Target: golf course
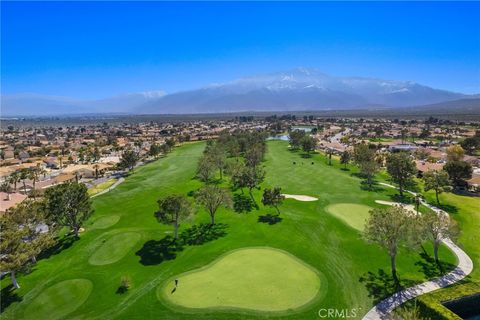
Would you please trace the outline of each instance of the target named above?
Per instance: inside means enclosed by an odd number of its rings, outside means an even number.
[[[319,310],[329,308],[356,310],[359,319],[377,302],[396,291],[390,273],[390,260],[385,250],[364,240],[362,232],[371,209],[386,207],[375,201],[392,201],[397,193],[396,189],[377,186],[374,191],[365,190],[356,174],[357,169],[349,165],[346,169],[336,161],[329,166],[324,155],[315,153],[306,159],[300,152],[290,151],[286,141],[268,141],[265,159],[262,163],[267,176],[259,189],[253,189],[256,206],[245,212],[238,212],[232,209],[219,208],[214,225],[200,238],[191,236],[200,233],[211,220],[204,207],[195,206],[196,214],[179,225],[180,242],[172,242],[172,227],[158,222],[153,214],[158,210],[157,199],[168,194],[179,194],[191,198],[203,183],[195,177],[197,164],[206,144],[202,142],[188,143],[177,147],[167,156],[135,169],[118,187],[93,199],[94,213],[84,225],[78,241],[65,236],[53,249],[39,256],[38,262],[30,271],[17,275],[21,288],[13,291],[7,276],[2,280],[2,319],[204,319],[250,319],[254,318],[317,319]],[[397,271],[401,285],[406,287],[441,275],[433,259],[433,247],[426,241],[420,249],[400,248],[397,259]],[[277,186],[284,194],[309,197],[287,197],[279,207],[280,213],[277,217],[274,208],[262,205],[262,191]],[[456,257],[443,245],[438,253],[446,273],[456,265]],[[471,235],[462,234],[467,250],[477,264],[480,255]],[[461,226],[474,218],[462,217],[462,210],[454,214]],[[228,177],[224,175],[219,184],[226,188],[230,186]],[[124,281],[128,282],[128,290],[118,289]],[[234,190],[234,196],[242,197],[242,191]]]

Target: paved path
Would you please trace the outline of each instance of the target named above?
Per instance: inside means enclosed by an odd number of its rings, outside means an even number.
[[[473,263],[468,255],[448,238],[441,240],[456,256],[458,260],[458,265],[454,270],[442,276],[398,292],[383,300],[373,307],[363,318],[365,320],[371,320],[386,319],[389,313],[390,313],[397,307],[409,300],[419,296],[450,285],[455,283],[461,280],[473,271]],[[449,215],[446,212],[421,200],[421,203],[433,210],[438,214],[444,214]],[[379,184],[392,188],[396,188],[395,186],[384,183]],[[411,191],[406,191],[413,195],[417,194]]]
[[[108,188],[102,191],[91,196],[91,198],[93,198],[106,193],[117,187],[117,186],[125,180],[122,176],[121,178]]]

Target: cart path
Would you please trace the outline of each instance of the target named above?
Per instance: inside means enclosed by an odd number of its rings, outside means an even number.
[[[405,289],[394,294],[380,302],[371,309],[368,312],[363,318],[365,320],[373,320],[386,319],[389,314],[397,307],[409,300],[438,289],[446,287],[461,280],[473,271],[473,263],[470,257],[460,248],[448,238],[441,240],[456,256],[458,260],[458,264],[456,268],[450,272],[442,276]],[[421,200],[421,203],[434,211],[438,214],[443,214],[448,215],[448,213]],[[398,188],[394,186],[386,183],[380,183],[381,185],[393,188]],[[411,191],[405,190],[414,196],[417,194]]]

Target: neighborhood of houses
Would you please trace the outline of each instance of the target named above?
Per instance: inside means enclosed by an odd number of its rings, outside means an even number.
[[[353,119],[347,118],[332,119],[309,116],[300,117],[286,115],[260,118],[248,117],[238,117],[228,120],[202,120],[111,124],[107,123],[82,124],[62,126],[60,122],[57,126],[23,125],[19,122],[2,123],[2,135],[0,141],[0,183],[2,187],[0,194],[0,214],[29,197],[41,195],[44,190],[54,185],[72,181],[82,181],[92,190],[101,185],[110,185],[124,174],[127,168],[120,166],[125,150],[133,151],[138,159],[135,165],[140,165],[157,157],[160,152],[152,153],[153,146],[160,146],[170,142],[176,144],[216,138],[220,132],[239,130],[267,130],[271,136],[286,135],[292,130],[307,130],[315,138],[317,150],[339,155],[346,151],[352,151],[355,144],[364,143],[375,145],[380,163],[384,161],[385,155],[391,152],[408,151],[415,160],[419,176],[430,170],[442,170],[447,160],[447,148],[453,145],[462,145],[465,153],[462,159],[472,167],[472,175],[466,180],[465,191],[476,193],[480,191],[480,159],[479,155],[480,133],[478,123],[457,122],[432,118],[424,120]],[[465,140],[478,141],[466,145]]]

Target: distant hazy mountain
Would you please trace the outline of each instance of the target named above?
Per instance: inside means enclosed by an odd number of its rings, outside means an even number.
[[[181,92],[168,95],[156,100],[149,101],[136,111],[143,113],[189,113],[254,111],[290,111],[363,108],[371,106],[404,107],[437,103],[467,98],[471,96],[448,91],[435,89],[408,81],[396,81],[355,77],[336,77],[330,76],[313,69],[298,68],[290,71],[243,78],[224,84],[218,84],[196,90]]]
[[[102,99],[94,100],[80,100],[66,97],[50,96],[29,93],[25,94],[5,95],[1,96],[1,116],[21,115],[25,116],[38,115],[66,115],[92,113],[127,113],[133,111],[149,101],[158,99],[166,94],[162,91],[152,91],[148,92],[128,94]]]
[[[248,77],[222,84],[217,84],[195,90],[180,92],[166,95],[160,91],[130,94],[99,100],[77,100],[68,98],[44,96],[29,94],[2,96],[2,116],[15,115],[40,115],[98,113],[132,113],[167,114],[207,113],[217,113],[251,111],[286,111],[360,109],[376,107],[389,108],[402,108],[422,105],[428,105],[463,99],[471,99],[480,97],[436,89],[408,81],[399,81],[354,77],[336,77],[324,74],[315,69],[298,68],[290,71]]]

